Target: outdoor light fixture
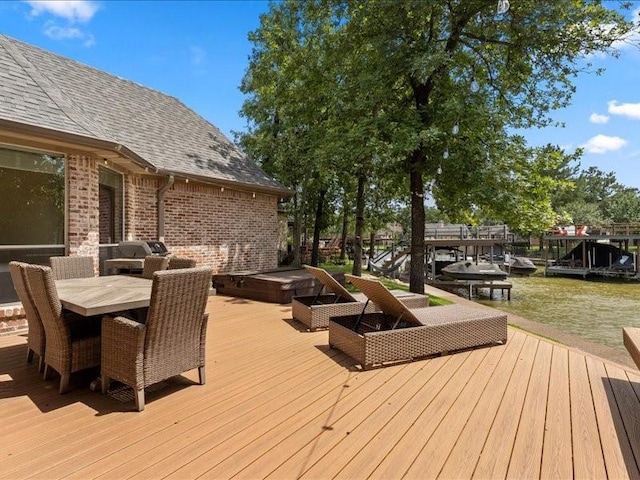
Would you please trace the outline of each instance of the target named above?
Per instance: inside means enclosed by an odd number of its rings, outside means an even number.
[[[478,92],[479,88],[479,85],[475,78],[476,77],[472,77],[470,85],[470,88],[471,92],[475,93]]]
[[[509,0],[498,0],[497,7],[497,14],[500,15],[505,13],[509,10],[510,6],[510,4]]]
[[[255,192],[252,193],[252,198],[255,198],[256,196]]]
[[[185,180],[185,183],[189,183],[189,179],[187,177]]]
[[[452,129],[451,133],[454,135],[457,135],[459,131],[459,124],[457,118],[456,121],[453,126]]]
[[[449,153],[448,148],[446,149],[445,150],[443,154],[443,159],[448,159],[449,157]]]
[[[224,187],[221,187],[220,190],[221,193],[224,192]]]

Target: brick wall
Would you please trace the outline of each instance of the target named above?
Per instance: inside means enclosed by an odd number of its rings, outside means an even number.
[[[227,188],[223,191],[217,187],[180,182],[176,182],[172,188],[165,193],[165,242],[169,250],[175,255],[195,258],[199,264],[212,266],[215,272],[227,272],[235,270],[253,270],[272,269],[278,266],[278,232],[277,197],[263,194],[237,191]]]
[[[69,255],[83,255],[92,256],[96,259],[94,263],[94,268],[97,274],[99,243],[99,213],[98,164],[96,159],[82,156],[70,156],[67,161],[67,231]]]
[[[125,229],[126,235],[131,235],[134,239],[147,241],[148,240],[157,240],[157,219],[158,215],[157,202],[157,194],[160,184],[159,179],[155,178],[139,177],[128,175],[125,178]]]
[[[9,305],[0,307],[0,336],[8,335],[22,334],[28,332],[28,327],[24,310],[20,304],[13,305]]]
[[[278,262],[278,231],[277,196],[246,192],[177,180],[165,193],[165,244],[172,254],[196,259],[198,265],[211,266],[216,273],[237,270],[256,270],[277,268]],[[157,239],[157,191],[166,183],[164,179],[127,176],[125,191],[125,231],[135,239],[145,241]]]
[[[198,264],[210,266],[217,272],[270,269],[277,267],[279,227],[276,196],[235,190],[177,180],[165,194],[165,244],[174,255],[195,258]],[[81,156],[68,156],[68,231],[69,253],[73,255],[94,255],[97,267],[99,232],[99,160]],[[158,209],[157,202],[158,190],[167,181],[162,178],[125,175],[125,234],[139,240],[156,240],[158,229]]]

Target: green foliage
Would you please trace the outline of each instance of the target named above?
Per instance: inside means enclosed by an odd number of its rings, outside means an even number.
[[[481,216],[504,220],[516,233],[542,233],[552,225],[560,208],[567,205],[573,188],[572,164],[582,153],[567,155],[557,147],[530,148],[514,130],[554,125],[553,112],[569,103],[574,92],[573,79],[582,72],[598,72],[590,63],[590,54],[604,52],[616,55],[614,44],[633,28],[622,16],[627,4],[615,9],[605,2],[586,0],[517,0],[505,14],[496,14],[496,0],[310,0],[274,2],[257,30],[249,36],[255,47],[241,89],[248,97],[241,111],[249,123],[249,131],[238,138],[247,152],[269,172],[298,193],[297,207],[313,218],[315,192],[327,190],[327,201],[338,211],[338,200],[355,187],[348,177],[367,178],[367,216],[371,230],[389,219],[396,204],[411,205],[412,253],[412,288],[414,275],[421,281],[422,263],[418,257],[425,220],[425,195],[431,194],[439,211],[453,222],[471,223]],[[607,178],[592,172],[604,185],[594,185],[591,177],[583,192],[612,200],[606,215],[622,216],[623,204],[633,211],[630,193],[620,194],[616,205]]]

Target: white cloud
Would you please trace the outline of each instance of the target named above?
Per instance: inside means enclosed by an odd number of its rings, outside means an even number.
[[[65,19],[72,24],[78,22],[82,23],[87,22],[93,17],[100,7],[96,2],[89,0],[26,0],[31,7],[30,15],[35,17],[45,13]]]
[[[609,120],[610,116],[594,113],[592,113],[589,118],[589,119],[592,123],[599,124],[606,124]]]
[[[43,17],[48,18],[44,24],[44,34],[55,40],[81,40],[87,48],[95,44],[95,39],[93,35],[86,32],[76,25],[89,22],[100,8],[99,4],[90,0],[24,0],[31,8],[29,15],[34,18],[42,15]],[[60,21],[64,24],[60,26]]]
[[[207,53],[205,49],[199,46],[191,46],[190,48],[191,58],[192,64],[196,66],[200,66],[204,64],[206,60]]]
[[[640,8],[633,11],[629,20],[634,23],[634,27],[628,32],[612,42],[610,46],[612,50],[620,52],[627,50],[636,50],[640,45]],[[595,33],[610,33],[615,26],[614,24],[601,24],[595,27],[589,27],[595,30]],[[592,57],[599,58],[606,58],[610,55],[603,51],[587,51],[582,53],[588,58]]]
[[[586,142],[583,147],[587,153],[600,154],[618,150],[623,147],[628,143],[625,139],[615,136],[609,136],[600,134],[593,137]]]
[[[45,22],[44,34],[55,40],[78,39],[83,41],[85,46],[89,47],[95,45],[95,40],[93,34],[88,34],[75,27],[64,27],[57,25],[54,21]]]
[[[640,120],[640,103],[621,103],[615,100],[613,100],[608,102],[608,112],[615,115],[619,115],[627,117],[633,119]]]

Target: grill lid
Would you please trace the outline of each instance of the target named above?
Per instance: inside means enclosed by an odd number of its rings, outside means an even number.
[[[143,258],[150,255],[155,255],[164,256],[169,254],[168,250],[163,242],[157,241],[146,242],[144,241],[121,241],[118,245],[118,255],[122,258]]]

